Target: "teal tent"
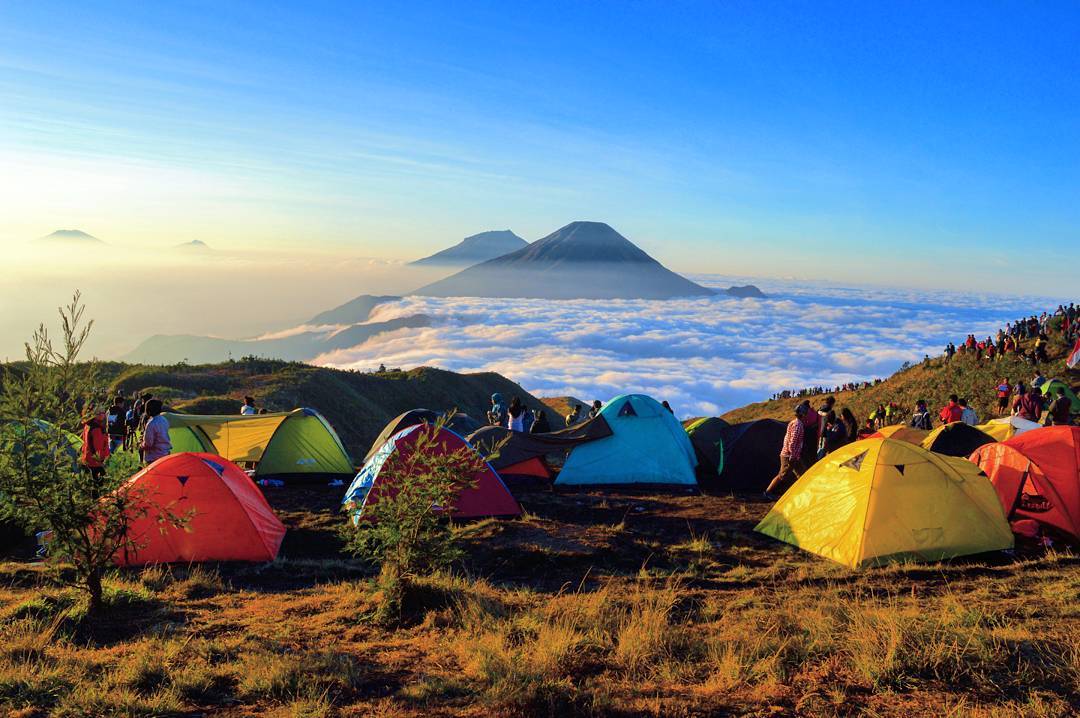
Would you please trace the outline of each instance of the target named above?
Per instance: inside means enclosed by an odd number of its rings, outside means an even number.
[[[612,436],[578,446],[573,449],[554,485],[558,487],[595,486],[623,486],[646,485],[697,488],[695,473],[697,459],[689,437],[678,420],[655,400],[645,395],[631,394],[612,399],[600,412],[612,430]]]

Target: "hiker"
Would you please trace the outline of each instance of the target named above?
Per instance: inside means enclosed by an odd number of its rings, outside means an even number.
[[[532,427],[535,420],[535,417],[533,413],[527,406],[523,406],[522,423],[522,431],[525,433],[531,433]]]
[[[594,400],[588,416],[592,419],[596,418],[600,413],[602,409],[603,405],[600,400]]]
[[[958,404],[961,408],[961,421],[966,424],[973,426],[975,426],[979,423],[977,414],[973,409],[969,407],[966,398],[960,398]]]
[[[846,442],[847,436],[847,430],[844,422],[839,420],[834,411],[830,410],[826,416],[821,447],[817,455],[817,459],[821,460],[828,454],[843,446]]]
[[[547,415],[545,411],[539,409],[534,411],[534,420],[530,429],[530,433],[536,434],[545,433],[549,433],[551,430]]]
[[[506,427],[512,431],[521,432],[525,432],[524,419],[524,415],[526,411],[519,397],[514,396],[509,407]]]
[[[92,410],[91,416],[84,421],[82,439],[83,444],[80,460],[81,464],[96,483],[105,473],[105,463],[110,455],[110,442],[107,432],[107,414],[105,410]]]
[[[149,464],[171,453],[172,447],[169,435],[169,426],[168,421],[162,414],[162,402],[158,399],[152,399],[146,403],[146,413],[149,418],[144,429],[141,445],[142,456],[144,463]]]
[[[1008,377],[1003,377],[996,388],[998,401],[997,403],[998,415],[1002,416],[1009,410],[1010,400],[1013,388]]]
[[[920,398],[916,403],[916,409],[912,417],[910,425],[913,428],[929,431],[933,429],[933,421],[928,409],[927,402]]]
[[[885,412],[885,417],[886,425],[890,426],[899,422],[900,412],[899,406],[895,402],[890,401],[887,406]]]
[[[1014,414],[1029,421],[1038,422],[1041,416],[1043,408],[1041,397],[1035,390],[1028,390],[1022,383],[1017,385],[1017,398],[1013,405]]]
[[[491,395],[491,407],[487,413],[488,424],[494,426],[506,426],[508,414],[506,406],[503,402],[503,396],[499,393],[495,393]]]
[[[858,426],[856,418],[849,408],[844,407],[841,412],[842,420],[845,426],[847,437],[847,444],[858,440]]]
[[[821,415],[811,409],[810,400],[804,400],[801,405],[805,408],[802,417],[804,427],[804,437],[802,446],[801,462],[803,467],[810,467],[816,460],[820,438],[822,433],[823,421]]]
[[[870,414],[870,419],[874,421],[874,425],[877,430],[885,426],[886,416],[886,409],[884,404],[879,403],[876,410]]]
[[[124,446],[126,434],[126,403],[122,394],[118,394],[115,399],[107,414],[107,428],[110,441],[109,454],[114,453]]]
[[[943,407],[939,413],[939,418],[942,424],[947,424],[961,421],[963,412],[962,408],[959,404],[957,394],[951,394],[947,404]]]
[[[257,411],[254,398],[250,396],[245,396],[240,412],[241,415],[246,416],[252,416],[257,415]]]
[[[801,456],[803,452],[805,432],[804,418],[808,412],[808,404],[799,404],[794,409],[795,417],[788,423],[780,454],[780,466],[778,474],[772,480],[764,492],[764,498],[775,501],[775,492],[778,487],[801,474],[802,470]]]
[[[1071,422],[1071,401],[1066,395],[1064,387],[1058,387],[1056,392],[1057,396],[1048,409],[1046,425],[1069,425]]]
[[[565,422],[565,426],[569,427],[578,423],[582,420],[582,416],[583,408],[581,404],[575,404],[572,412],[566,415],[564,420]]]

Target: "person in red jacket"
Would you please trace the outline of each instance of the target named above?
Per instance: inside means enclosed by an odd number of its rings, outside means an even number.
[[[95,481],[104,475],[106,462],[110,455],[110,441],[107,432],[107,420],[105,410],[94,410],[94,414],[85,421],[82,436],[83,444],[80,462],[90,474]]]
[[[949,396],[949,402],[940,410],[939,417],[942,423],[945,424],[961,421],[963,414],[963,409],[958,402],[958,397],[955,393]]]

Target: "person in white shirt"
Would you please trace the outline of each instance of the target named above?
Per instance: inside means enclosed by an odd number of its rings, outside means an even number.
[[[978,425],[978,417],[975,411],[968,406],[966,399],[962,398],[957,401],[962,410],[961,421],[966,424],[973,426]]]
[[[246,396],[242,407],[240,413],[245,416],[252,416],[257,414],[254,397]]]
[[[172,449],[170,437],[168,420],[161,415],[162,407],[162,400],[152,399],[146,404],[146,413],[150,418],[144,429],[143,438],[140,446],[145,464],[149,464],[171,453]]]
[[[507,428],[516,432],[525,432],[524,422],[525,416],[525,408],[519,397],[515,396],[512,400],[508,411]]]

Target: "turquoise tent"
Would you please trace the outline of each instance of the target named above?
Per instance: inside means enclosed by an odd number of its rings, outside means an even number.
[[[600,412],[613,432],[612,436],[575,447],[555,481],[555,486],[567,487],[593,485],[618,486],[649,485],[669,485],[696,488],[695,470],[697,463],[695,451],[687,434],[678,420],[655,400],[646,395],[630,394],[611,400]]]

